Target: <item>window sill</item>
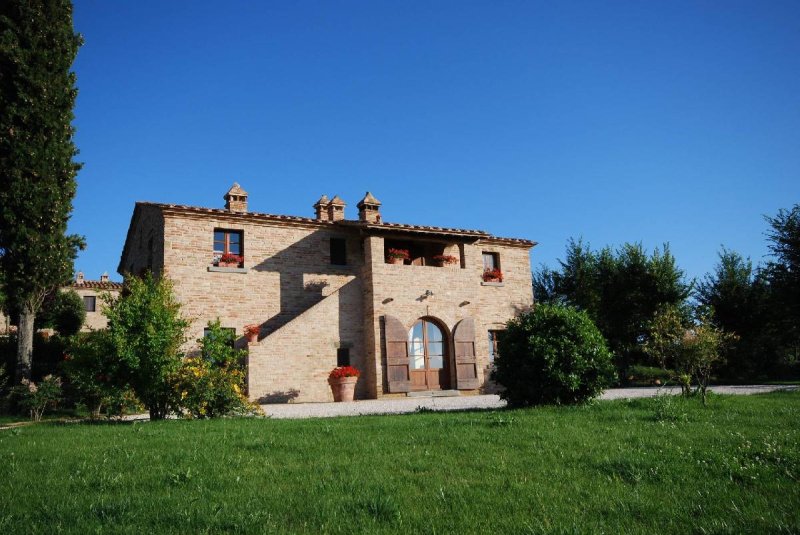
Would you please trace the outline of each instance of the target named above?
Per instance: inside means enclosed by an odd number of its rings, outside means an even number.
[[[482,281],[481,284],[483,286],[487,286],[500,287],[504,286],[504,282],[492,282]]]
[[[232,273],[236,273],[245,274],[249,272],[248,268],[221,267],[217,266],[208,266],[207,269],[210,272]]]

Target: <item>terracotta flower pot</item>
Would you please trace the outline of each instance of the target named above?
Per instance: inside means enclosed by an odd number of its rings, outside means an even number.
[[[328,382],[331,388],[335,402],[353,401],[355,388],[358,378],[356,377],[344,377],[342,378],[329,378]]]
[[[248,333],[246,335],[248,343],[257,343],[259,334],[257,333]]]
[[[389,259],[389,263],[392,264],[396,265],[400,265],[404,263],[404,259],[400,257],[390,257]]]
[[[239,267],[239,263],[235,262],[224,262],[220,261],[219,263],[218,261],[218,267],[224,267],[237,268]]]

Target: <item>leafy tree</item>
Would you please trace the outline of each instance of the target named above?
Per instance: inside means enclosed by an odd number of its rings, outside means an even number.
[[[687,328],[685,315],[676,305],[668,305],[661,308],[650,321],[648,337],[644,345],[644,350],[661,368],[666,369],[678,358],[683,346],[683,339]]]
[[[565,303],[586,312],[604,335],[615,357],[619,374],[623,375],[629,366],[645,362],[647,358],[642,345],[647,336],[649,324],[657,310],[666,305],[684,306],[691,290],[691,284],[685,282],[683,270],[679,270],[667,244],[648,255],[641,244],[625,244],[615,251],[608,247],[596,252],[581,240],[570,240],[567,246],[566,259],[560,262],[560,271],[550,271],[545,268],[534,276],[534,283],[546,297],[546,302]]]
[[[142,278],[130,277],[126,279],[124,290],[118,298],[111,299],[105,313],[109,321],[108,328],[119,359],[127,367],[131,385],[138,397],[149,409],[151,419],[164,419],[176,406],[175,393],[171,383],[171,378],[181,365],[182,356],[180,349],[185,340],[185,331],[189,323],[181,317],[180,306],[173,295],[171,283],[166,278],[155,279],[149,272]]]
[[[16,372],[17,380],[30,377],[33,345],[34,319],[46,295],[70,279],[77,249],[83,247],[83,238],[65,235],[76,187],[75,177],[80,166],[72,160],[78,154],[73,141],[73,109],[76,97],[75,74],[69,71],[81,42],[80,36],[73,31],[71,2],[67,0],[4,0],[0,5],[0,261],[5,291],[11,308],[20,314]]]
[[[79,332],[86,318],[85,306],[81,297],[73,290],[62,291],[58,289],[45,300],[35,323],[36,327],[50,327],[56,330],[61,336],[68,337],[74,335]]]
[[[586,313],[573,308],[556,305],[539,304],[530,311],[523,313],[508,322],[507,329],[500,338],[493,379],[503,386],[501,397],[507,400],[510,406],[525,406],[548,403],[570,404],[583,402],[598,396],[613,380],[613,367],[605,339]]]

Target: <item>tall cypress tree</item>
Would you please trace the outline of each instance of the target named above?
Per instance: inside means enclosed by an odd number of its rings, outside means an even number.
[[[31,366],[34,319],[46,294],[70,279],[77,250],[83,246],[82,237],[65,235],[76,189],[75,177],[80,167],[73,159],[78,153],[73,141],[73,109],[77,93],[75,74],[69,71],[81,43],[81,37],[73,31],[71,0],[1,0],[0,5],[0,265],[10,308],[19,314],[17,380],[30,376]]]

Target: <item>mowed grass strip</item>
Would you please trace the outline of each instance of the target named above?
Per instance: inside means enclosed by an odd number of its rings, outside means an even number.
[[[301,420],[234,419],[123,424],[41,424],[0,432],[0,533],[207,533],[230,532],[253,533],[499,532],[506,533],[627,532],[800,533],[800,393],[776,393],[756,396],[714,396],[706,409],[697,400],[661,399],[603,402],[583,407]]]

